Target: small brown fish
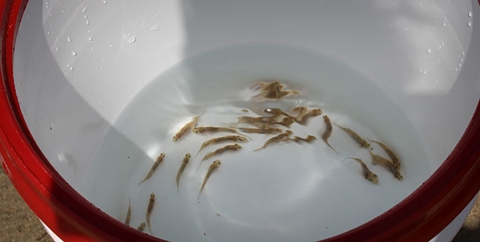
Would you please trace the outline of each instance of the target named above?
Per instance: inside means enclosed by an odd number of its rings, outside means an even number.
[[[129,201],[127,213],[125,221],[125,225],[129,226],[130,225],[131,215],[131,199],[129,196]]]
[[[205,155],[201,162],[212,157],[223,153],[227,151],[237,151],[241,149],[242,147],[242,146],[238,144],[233,144],[235,145],[227,145],[214,151],[209,153]]]
[[[295,122],[295,118],[289,117],[285,117],[280,121],[272,122],[271,125],[280,125],[284,126],[288,128],[290,128],[291,125]]]
[[[278,108],[266,108],[262,110],[262,112],[270,114],[272,114],[271,118],[277,118],[282,115],[289,117],[294,119],[296,117],[294,117]]]
[[[152,166],[149,172],[146,176],[138,185],[139,185],[150,178],[153,174],[159,165],[163,160],[165,156],[165,153],[161,153],[157,158],[153,165]]]
[[[204,142],[197,153],[197,154],[206,147],[213,144],[217,144],[225,142],[246,142],[248,141],[247,138],[239,135],[230,135],[232,136],[228,136],[213,138]]]
[[[200,117],[206,110],[200,114],[194,117],[190,122],[186,124],[174,135],[173,140],[175,142],[179,140],[190,131],[192,130],[192,128],[196,126]]]
[[[143,232],[146,226],[146,223],[144,222],[143,221],[137,229],[138,230],[142,232]]]
[[[255,96],[256,98],[261,97],[265,98],[266,99],[274,99],[278,100],[283,98],[287,96],[300,94],[300,92],[296,90],[286,90],[282,89],[287,86],[276,81],[269,83],[259,83],[253,86],[252,88],[257,89],[257,88],[261,89],[261,93]]]
[[[256,127],[260,129],[264,129],[273,128],[273,125],[275,124],[271,124],[257,123],[249,123],[249,125]],[[239,129],[243,127],[238,127]]]
[[[357,161],[361,165],[364,178],[371,182],[375,184],[378,184],[378,177],[376,174],[369,170],[369,169],[367,166],[361,159],[353,157],[347,157],[343,160],[350,159]]]
[[[376,165],[379,164],[383,167],[390,171],[393,174],[395,178],[401,181],[403,180],[403,176],[400,173],[396,168],[394,163],[389,160],[386,159],[379,155],[375,154],[370,151],[370,152],[372,159],[372,165]]]
[[[177,190],[179,193],[179,185],[182,174],[186,167],[189,162],[189,161],[191,157],[190,153],[187,153],[184,158],[180,167],[177,173],[176,180]]]
[[[360,147],[364,148],[369,149],[371,148],[370,144],[364,139],[360,137],[357,133],[350,129],[339,125],[335,123],[336,125],[344,131],[355,141],[360,145]]]
[[[281,98],[294,95],[298,95],[301,94],[299,91],[295,90],[280,90],[278,93],[278,98],[276,99],[283,99]]]
[[[324,133],[322,134],[322,138],[327,145],[338,154],[338,153],[328,142],[329,137],[331,136],[333,127],[332,126],[331,122],[327,115],[325,115],[323,116],[326,127]]]
[[[238,123],[263,123],[268,124],[276,121],[276,118],[270,117],[258,117],[244,116],[240,116],[242,117],[238,117]]]
[[[242,112],[249,113],[249,110],[247,109],[241,109]]]
[[[270,144],[277,142],[286,141],[293,132],[290,130],[288,130],[283,133],[271,138],[268,140],[266,142],[263,146],[259,148],[254,150],[255,151],[257,151],[263,149],[269,145]]]
[[[198,134],[211,133],[226,132],[231,133],[235,133],[240,134],[236,129],[224,127],[218,127],[206,126],[204,127],[195,127],[193,128],[193,132]]]
[[[305,114],[300,118],[295,120],[297,121],[296,122],[302,125],[305,125],[308,121],[309,118],[318,116],[322,114],[322,110],[318,108],[311,110]]]
[[[250,133],[265,134],[269,134],[282,133],[283,131],[282,129],[278,128],[273,128],[269,127],[267,128],[238,128],[241,132]]]
[[[280,90],[283,88],[283,85],[276,81],[266,85],[263,89],[263,97],[267,98],[268,99],[278,99],[279,97]]]
[[[151,229],[150,220],[151,214],[154,207],[155,199],[155,194],[153,193],[151,193],[147,210],[146,215],[146,219],[149,230],[151,233]]]
[[[373,140],[370,141],[373,142],[379,145],[391,159],[397,170],[398,170],[401,168],[401,164],[400,161],[394,151],[387,146],[383,143],[379,141]]]
[[[197,199],[199,199],[200,196],[209,178],[214,171],[221,165],[221,161],[219,160],[215,160],[210,166],[204,179],[202,185]]]
[[[308,110],[308,108],[304,106],[297,106],[299,107],[295,107],[289,112],[293,113],[297,113],[297,116],[296,114],[295,119],[297,119],[297,120],[301,118]]]
[[[297,136],[293,136],[295,137],[288,139],[298,143],[303,142],[311,143],[312,142],[317,139],[316,138],[316,137],[312,135],[309,135],[305,138],[304,138]]]

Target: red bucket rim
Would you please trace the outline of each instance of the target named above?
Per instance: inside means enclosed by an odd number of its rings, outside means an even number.
[[[165,241],[130,228],[100,210],[84,198],[66,182],[47,160],[33,139],[23,118],[16,96],[13,75],[13,56],[15,40],[21,17],[28,1],[24,0],[0,0],[0,31],[2,38],[0,45],[1,60],[0,73],[0,116],[0,160],[11,181],[29,206],[50,229],[61,238],[68,241]],[[480,126],[480,100],[474,114],[464,134],[452,152],[431,177],[405,199],[387,211],[366,223],[360,226],[323,241],[425,241],[435,236],[457,216],[476,194],[480,188]]]

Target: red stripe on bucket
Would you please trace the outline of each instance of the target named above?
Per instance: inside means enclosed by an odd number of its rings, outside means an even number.
[[[16,95],[13,76],[13,55],[15,39],[21,17],[26,6],[27,0],[2,0],[0,4],[0,52],[1,56],[0,75],[0,143],[1,163],[15,187],[26,202],[41,220],[61,238],[66,241],[163,241],[132,229],[104,213],[85,199],[69,185],[54,169],[37,146],[24,121]],[[404,200],[386,212],[361,226],[325,241],[426,241],[436,235],[454,219],[476,194],[480,188],[480,101],[473,117],[463,136],[449,157],[427,181]]]

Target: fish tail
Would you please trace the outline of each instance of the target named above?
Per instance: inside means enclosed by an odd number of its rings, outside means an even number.
[[[327,142],[325,143],[334,151],[338,154],[341,154],[337,151],[335,150],[337,149],[335,149]]]
[[[146,178],[144,179],[140,182],[139,181],[138,185],[142,184],[145,180],[146,182]]]
[[[264,146],[261,147],[253,150],[253,151],[257,151],[265,148]]]
[[[148,219],[147,224],[150,234],[151,233],[153,232],[151,230],[150,219]]]
[[[179,184],[180,178],[178,174],[177,173],[176,183],[178,194],[179,192]]]
[[[239,133],[241,135],[247,138],[247,139],[252,140],[252,138],[244,134]],[[237,132],[238,133],[238,132]]]
[[[195,156],[196,158],[200,152],[204,147],[203,144],[201,148],[200,148]]]
[[[341,161],[343,162],[347,159],[354,159],[354,157],[346,157]]]

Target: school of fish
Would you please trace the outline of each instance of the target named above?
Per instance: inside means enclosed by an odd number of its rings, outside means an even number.
[[[324,144],[337,154],[342,155],[328,141],[334,131],[333,123],[361,148],[366,149],[371,157],[371,164],[381,166],[393,175],[397,180],[402,181],[403,177],[400,172],[402,162],[392,148],[380,141],[362,137],[356,132],[351,129],[334,122],[318,107],[297,106],[288,111],[283,110],[279,108],[267,107],[260,111],[265,115],[251,116],[239,116],[236,123],[229,124],[228,127],[198,126],[200,118],[207,110],[194,116],[191,120],[179,129],[172,139],[174,143],[181,142],[187,135],[197,135],[212,134],[218,136],[204,141],[198,149],[195,157],[192,157],[190,152],[185,153],[183,160],[176,161],[179,165],[175,183],[179,194],[182,175],[199,153],[212,146],[223,145],[207,152],[199,162],[201,163],[214,157],[217,158],[209,166],[201,184],[197,199],[199,199],[213,173],[220,173],[222,162],[219,158],[226,152],[235,153],[245,150],[239,143],[247,143],[251,138],[245,134],[260,134],[271,137],[260,147],[256,148],[251,152],[261,152],[269,147],[283,143],[312,144],[317,140],[317,136],[321,138]],[[269,100],[279,101],[286,97],[302,94],[297,90],[288,89],[287,85],[276,81],[271,82],[262,82],[250,87],[261,92],[251,100],[258,102]],[[295,135],[293,131],[289,129],[292,124],[296,123],[302,127],[314,122],[315,117],[323,115],[324,129],[315,134],[310,134],[304,137]],[[356,157],[346,156],[342,161],[349,160],[355,161],[360,165],[362,177],[373,184],[379,184],[379,178],[377,174],[373,173],[362,159]],[[145,214],[145,220],[136,228],[140,231],[144,231],[147,226],[151,234],[151,216],[155,206],[155,194],[151,193],[147,203],[147,210]],[[138,185],[148,181],[154,174],[167,157],[167,153],[161,152],[148,172]],[[132,202],[129,196],[127,212],[124,223],[129,227],[132,214]],[[373,143],[389,157],[387,158],[373,152]],[[241,112],[250,113],[249,109],[245,108]]]

